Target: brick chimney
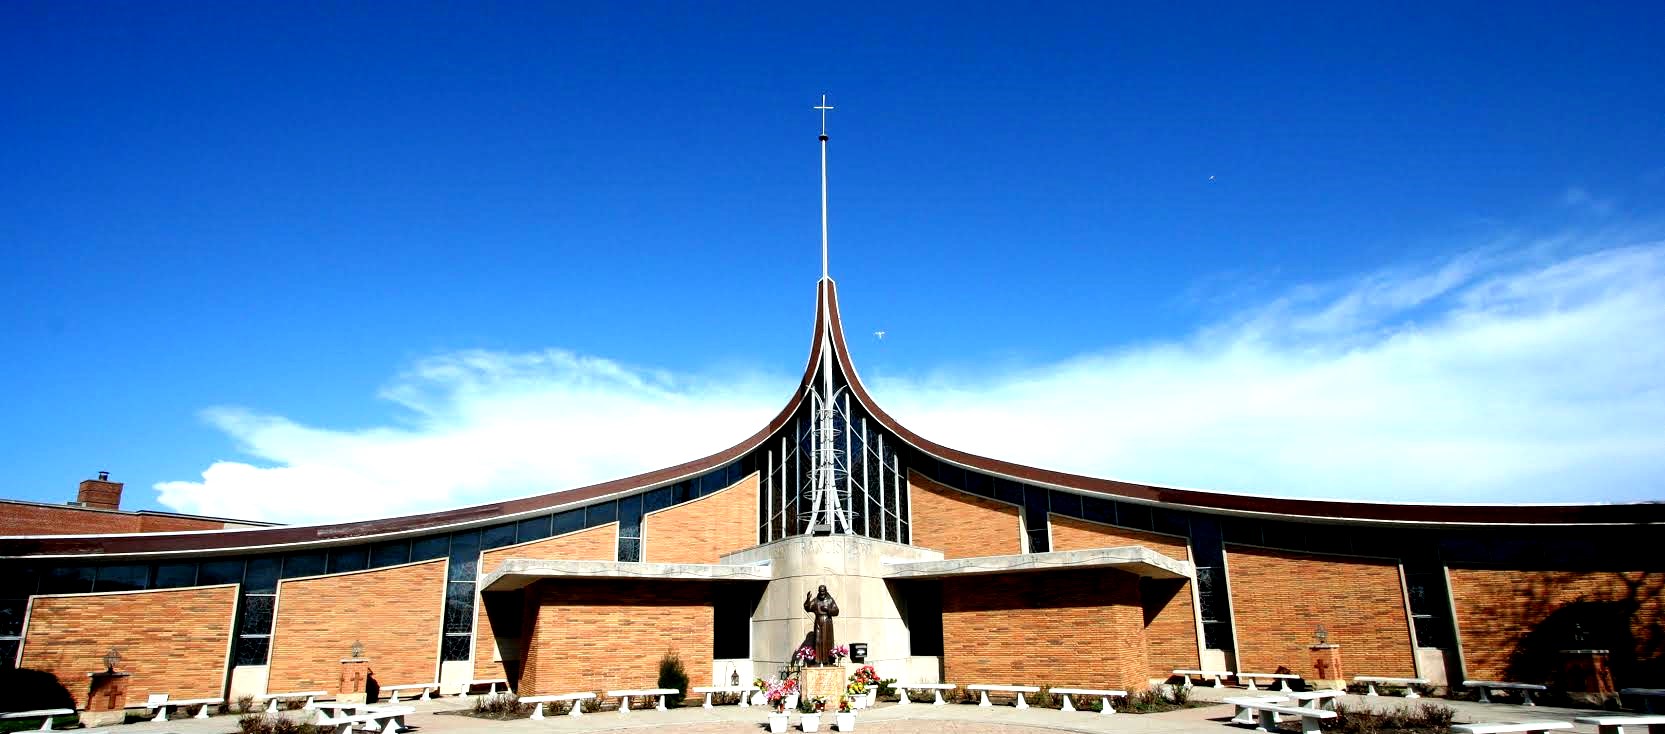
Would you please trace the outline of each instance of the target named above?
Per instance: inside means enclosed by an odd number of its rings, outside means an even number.
[[[98,478],[80,481],[76,504],[91,508],[115,510],[119,508],[123,486],[122,482],[112,482],[108,480],[109,475],[107,471],[99,471]]]

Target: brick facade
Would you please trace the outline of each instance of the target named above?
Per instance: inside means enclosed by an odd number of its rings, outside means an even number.
[[[86,708],[90,673],[106,669],[102,657],[114,646],[122,657],[116,669],[130,673],[128,701],[142,701],[151,693],[167,693],[174,698],[220,697],[223,693],[237,590],[235,584],[185,589],[62,596],[37,596],[32,599],[20,666],[51,672],[75,698],[77,708]]]
[[[1559,650],[1569,648],[1609,649],[1615,683],[1620,687],[1665,687],[1665,572],[1589,572],[1489,570],[1452,568],[1448,572],[1466,676],[1472,679],[1551,683],[1560,666]],[[1574,642],[1575,627],[1586,639]]]
[[[223,521],[179,517],[112,510],[89,509],[64,505],[46,505],[24,502],[0,502],[0,536],[137,533],[224,529],[228,525]]]
[[[722,555],[756,545],[758,535],[759,475],[754,473],[729,487],[700,498],[647,514],[644,518],[644,562],[715,564]]]
[[[497,653],[500,644],[507,648],[509,661],[517,660],[521,641],[523,613],[519,592],[505,592],[507,599],[477,599],[474,645],[474,674],[477,679],[503,678],[514,680],[518,675],[518,667],[507,666]],[[618,523],[611,523],[557,536],[499,548],[483,552],[479,566],[482,575],[495,571],[506,558],[548,560],[613,560],[616,556]],[[496,630],[492,623],[494,609],[497,617],[512,629]]]
[[[1143,690],[1146,686],[1149,667],[1137,576],[1108,568],[1048,572],[1004,574],[942,580],[944,680],[966,683],[982,682]]]
[[[1200,667],[1197,620],[1189,581],[1142,578],[1140,583],[1151,677],[1166,678],[1172,670]],[[1059,551],[1138,545],[1179,560],[1190,560],[1188,539],[1182,537],[1118,527],[1054,514],[1050,515],[1052,550]]]
[[[340,659],[349,657],[354,641],[363,643],[363,657],[370,659],[374,680],[381,685],[435,682],[438,670],[439,644],[447,560],[434,560],[379,569],[283,581],[279,583],[267,691],[335,690],[341,673]]]
[[[1309,679],[1323,678],[1313,669],[1310,650],[1316,626],[1323,624],[1329,632],[1328,642],[1339,645],[1345,675],[1414,677],[1415,666],[1399,568],[1395,560],[1290,552],[1227,544],[1226,556],[1239,670],[1246,672],[1273,672],[1281,665]]]
[[[721,585],[695,581],[618,581],[573,579],[555,583],[543,581],[528,590],[527,620],[530,629],[518,691],[522,695],[656,687],[660,657],[670,649],[678,653],[693,685],[701,685],[713,663],[713,600]]]
[[[954,558],[1017,554],[1022,552],[1022,534],[1018,507],[956,490],[931,480],[911,470],[907,476],[910,488],[911,532],[913,545],[943,552],[946,558]]]

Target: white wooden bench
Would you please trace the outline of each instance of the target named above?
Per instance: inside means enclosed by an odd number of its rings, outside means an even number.
[[[654,709],[661,711],[667,710],[666,701],[666,696],[680,693],[679,689],[671,689],[658,688],[654,689],[639,689],[606,691],[607,696],[620,698],[619,714],[623,715],[628,713],[630,709],[630,697],[647,697],[658,696],[658,702]]]
[[[1652,701],[1657,698],[1665,698],[1665,689],[1629,688],[1619,690],[1621,696],[1632,696],[1641,697],[1643,704],[1643,711],[1650,714],[1654,712]]]
[[[736,693],[740,695],[739,706],[744,707],[751,706],[747,699],[751,693],[759,690],[756,686],[742,685],[736,686],[731,685],[727,686],[715,686],[695,687],[691,689],[693,692],[705,694],[703,708],[709,709],[713,708],[711,698],[712,693]]]
[[[59,709],[46,709],[14,712],[0,713],[0,719],[27,719],[37,717],[45,717],[40,731],[53,731],[53,720],[55,716],[72,715],[76,713],[74,709],[61,708]]]
[[[998,684],[973,684],[965,686],[968,691],[978,691],[980,695],[979,707],[988,707],[992,705],[988,697],[988,692],[1009,692],[1015,694],[1014,708],[1025,709],[1029,708],[1025,697],[1025,693],[1037,693],[1041,689],[1037,686],[1006,685]]]
[[[1289,702],[1289,697],[1283,695],[1269,694],[1269,695],[1229,697],[1224,698],[1223,702],[1233,705],[1236,709],[1230,722],[1239,724],[1252,725],[1258,725],[1258,709],[1264,706],[1275,705],[1281,705]]]
[[[150,694],[145,705],[146,709],[157,711],[154,721],[164,722],[168,721],[167,710],[170,706],[183,708],[187,713],[190,706],[200,705],[201,709],[194,718],[201,719],[209,718],[209,706],[224,705],[224,698],[170,699],[168,694]]]
[[[387,734],[399,734],[405,730],[404,717],[415,712],[415,708],[407,706],[391,706],[361,705],[362,713],[351,715],[321,716],[314,725],[318,728],[331,731],[335,734],[349,734],[355,728]],[[343,711],[351,706],[344,705],[331,707]]]
[[[263,700],[269,702],[266,709],[267,713],[277,713],[279,709],[279,702],[283,700],[306,698],[302,710],[312,710],[316,698],[329,695],[327,691],[319,690],[313,691],[282,693],[269,693],[257,696],[255,700]]]
[[[900,692],[898,705],[907,705],[911,703],[907,694],[908,690],[930,690],[934,692],[935,698],[933,705],[945,705],[942,695],[943,691],[957,688],[956,684],[942,683],[910,683],[908,684],[893,684],[893,688]]]
[[[488,685],[490,688],[487,695],[498,696],[497,684],[502,684],[506,693],[508,690],[508,682],[506,678],[494,678],[492,679],[475,679],[463,683],[462,687],[457,696],[462,697],[468,695],[474,687]]]
[[[1367,696],[1375,697],[1379,695],[1375,684],[1394,685],[1404,686],[1406,691],[1404,698],[1419,698],[1420,694],[1415,690],[1414,685],[1426,685],[1429,681],[1424,678],[1409,678],[1378,676],[1354,676],[1355,683],[1367,683]]]
[[[1455,724],[1451,726],[1452,731],[1461,734],[1535,734],[1555,730],[1567,730],[1575,728],[1571,722],[1541,720],[1513,723]]]
[[[1651,734],[1660,734],[1665,733],[1665,715],[1609,715],[1601,716],[1576,717],[1574,723],[1592,725],[1598,727],[1598,734],[1625,734],[1625,727],[1647,727]]]
[[[1184,677],[1184,688],[1192,688],[1191,675],[1212,679],[1212,687],[1218,688],[1223,687],[1222,677],[1230,677],[1234,674],[1230,671],[1219,671],[1177,669],[1172,671],[1173,675]]]
[[[1337,700],[1346,695],[1344,691],[1329,689],[1321,689],[1301,692],[1290,692],[1283,695],[1295,700],[1296,704],[1301,707],[1335,710]]]
[[[1334,711],[1287,706],[1270,703],[1262,703],[1254,707],[1259,717],[1256,731],[1277,732],[1278,716],[1280,714],[1300,717],[1303,734],[1320,734],[1320,720],[1335,718],[1339,715]]]
[[[317,714],[314,721],[315,725],[322,727],[327,725],[328,721],[367,712],[374,704],[355,702],[347,702],[331,701],[329,702],[315,702],[313,709]]]
[[[1123,690],[1090,689],[1080,688],[1062,688],[1054,687],[1049,689],[1049,693],[1063,695],[1062,711],[1076,711],[1071,699],[1071,695],[1097,696],[1101,698],[1102,708],[1100,714],[1105,715],[1112,715],[1116,713],[1112,706],[1110,697],[1127,697],[1127,691]]]
[[[1286,692],[1290,690],[1288,684],[1289,680],[1299,680],[1302,676],[1295,674],[1263,673],[1252,673],[1240,672],[1235,675],[1241,681],[1246,681],[1246,690],[1253,691],[1258,690],[1253,682],[1257,679],[1271,679],[1278,681],[1277,691]]]
[[[1491,703],[1488,693],[1488,689],[1509,690],[1518,690],[1522,698],[1521,706],[1536,706],[1530,696],[1530,692],[1535,691],[1543,692],[1547,690],[1547,686],[1535,684],[1489,681],[1464,680],[1464,687],[1479,688],[1479,703]]]
[[[576,692],[570,693],[522,697],[517,700],[521,703],[535,704],[534,710],[530,716],[531,720],[544,720],[544,704],[565,701],[571,702],[571,707],[567,715],[573,717],[582,716],[582,701],[597,698],[594,692]]]
[[[415,700],[430,701],[430,692],[438,692],[440,685],[437,681],[432,683],[402,684],[398,685],[380,686],[379,691],[390,694],[389,703],[399,703],[401,692],[420,690],[420,696]]]

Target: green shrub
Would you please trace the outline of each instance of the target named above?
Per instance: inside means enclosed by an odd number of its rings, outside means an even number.
[[[673,650],[667,650],[660,660],[657,687],[664,689],[676,689],[678,693],[666,697],[666,706],[671,707],[677,707],[681,705],[685,694],[689,686],[689,679],[683,664],[678,653]]]
[[[317,734],[316,727],[312,724],[276,715],[270,715],[263,713],[253,713],[242,715],[238,720],[238,729],[241,734]]]

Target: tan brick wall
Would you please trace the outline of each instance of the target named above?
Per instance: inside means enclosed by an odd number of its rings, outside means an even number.
[[[1021,528],[1018,507],[959,491],[933,481],[914,471],[909,471],[912,545],[942,551],[946,558],[954,558],[1016,554],[1022,552]]]
[[[1050,513],[1052,549],[1058,551],[1140,545],[1178,560],[1189,560],[1188,540],[1182,537],[1103,524]]]
[[[653,688],[657,681],[659,659],[669,649],[679,653],[692,685],[703,685],[713,662],[713,594],[722,592],[715,584],[693,581],[577,581],[541,582],[527,592],[536,603],[527,617],[532,627],[519,692],[523,695],[630,688]]]
[[[1137,576],[1105,568],[1035,573],[1016,573],[943,580],[943,661],[946,680],[962,684],[981,683],[1072,686],[1140,690],[1146,687],[1149,666]]]
[[[1344,675],[1414,676],[1414,662],[1398,564],[1391,560],[1319,554],[1306,554],[1227,544],[1226,559],[1239,669],[1245,672],[1272,672],[1281,665],[1308,678],[1316,678],[1310,649],[1316,626],[1321,623],[1329,632],[1328,642],[1339,645]]]
[[[74,695],[77,707],[85,708],[89,682],[87,673],[106,669],[102,658],[112,646],[118,649],[121,659],[116,669],[132,673],[127,694],[129,702],[142,701],[151,693],[167,693],[174,698],[218,697],[222,695],[237,593],[235,585],[172,590],[62,596],[34,596],[22,650],[22,667],[49,671]]]
[[[645,562],[716,564],[722,555],[757,545],[759,475],[754,473],[729,487],[700,498],[647,514],[644,519]]]
[[[499,548],[483,552],[479,568],[483,575],[496,570],[506,558],[548,560],[612,560],[616,558],[618,529],[619,525],[615,522],[547,538]],[[516,677],[501,661],[493,659],[499,639],[506,645],[520,645],[521,629],[495,630],[485,604],[476,599],[476,631],[474,641],[474,676],[479,679],[500,678],[512,679]],[[511,659],[515,650],[509,650]]]
[[[382,686],[436,681],[447,560],[436,560],[352,573],[280,581],[267,684],[268,691],[338,690],[342,658],[347,658],[355,641],[363,643],[363,656],[370,660],[373,678]]]
[[[1144,609],[1151,677],[1166,677],[1174,669],[1196,668],[1200,665],[1196,615],[1189,582],[1148,579],[1142,582],[1141,597]],[[1187,538],[1114,526],[1053,514],[1049,516],[1051,524],[1052,550],[1062,551],[1134,545],[1143,546],[1178,560],[1189,560],[1189,548]]]
[[[1572,623],[1578,621],[1590,639],[1584,644],[1612,650],[1611,665],[1618,687],[1658,687],[1665,683],[1665,572],[1588,572],[1488,570],[1451,568],[1449,576],[1467,678],[1551,683],[1557,650],[1568,646]]]
[[[547,538],[493,549],[482,553],[479,569],[482,576],[496,571],[503,561],[510,558],[542,560],[615,560],[617,555],[618,523],[614,522]]]

